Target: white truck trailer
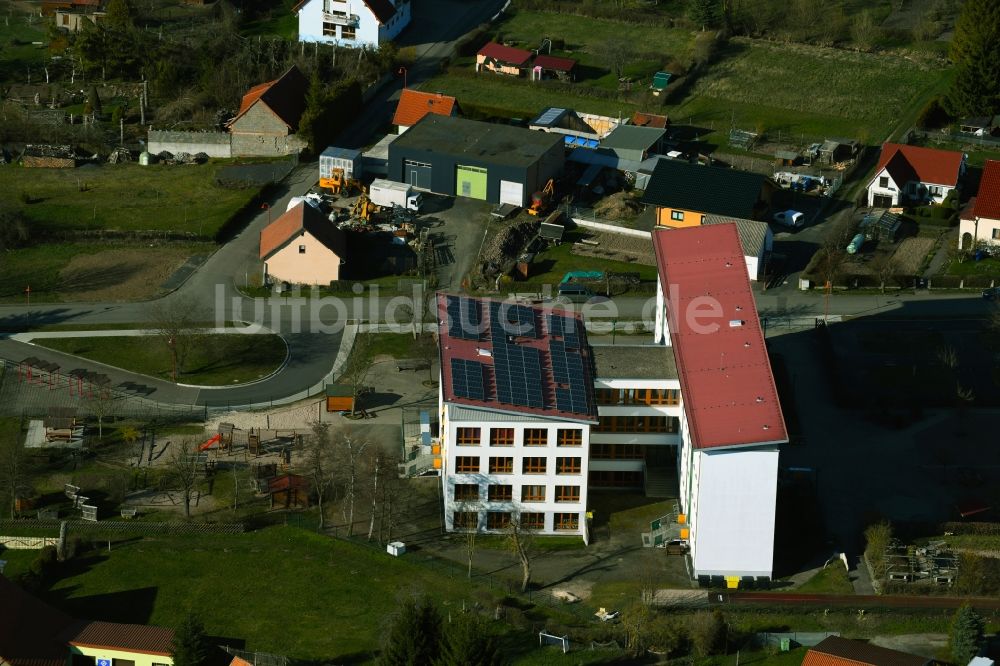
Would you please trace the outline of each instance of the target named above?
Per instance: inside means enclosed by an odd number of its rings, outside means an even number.
[[[376,179],[371,184],[368,195],[373,204],[383,207],[399,206],[418,213],[422,203],[422,194],[418,192],[410,185],[382,179]]]

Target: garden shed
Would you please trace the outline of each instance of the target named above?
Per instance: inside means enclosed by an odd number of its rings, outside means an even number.
[[[289,473],[274,478],[268,481],[268,494],[270,498],[270,505],[271,509],[278,507],[287,509],[296,506],[309,507],[308,481],[306,477]]]
[[[327,384],[325,389],[326,397],[326,412],[352,411],[354,408],[354,403],[355,393],[352,386],[343,384]]]

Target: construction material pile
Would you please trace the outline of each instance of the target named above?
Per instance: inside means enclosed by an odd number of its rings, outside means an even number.
[[[622,191],[610,195],[598,202],[594,207],[595,215],[601,218],[612,220],[619,220],[633,218],[639,214],[642,210],[642,204],[631,193]]]
[[[531,239],[537,234],[540,220],[533,218],[517,219],[505,224],[487,240],[480,257],[483,275],[494,275],[512,263]]]

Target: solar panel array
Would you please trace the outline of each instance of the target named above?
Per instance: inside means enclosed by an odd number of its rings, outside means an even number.
[[[498,338],[506,341],[507,336],[538,338],[538,332],[535,322],[535,311],[528,306],[497,302],[490,302],[491,334],[495,345]]]
[[[452,388],[456,396],[476,400],[485,400],[484,373],[484,365],[479,362],[456,358],[451,358],[451,366]]]
[[[548,317],[548,328],[551,335],[559,336],[563,337],[565,343],[568,348],[580,349],[580,338],[578,324],[578,320],[572,317],[550,314]]]
[[[480,302],[474,299],[452,296],[448,296],[446,304],[450,337],[469,340],[478,340],[480,336],[481,316]]]
[[[590,412],[587,398],[588,394],[588,380],[584,368],[583,359],[579,351],[568,351],[566,343],[552,339],[549,344],[549,352],[551,360],[553,379],[557,385],[565,385],[565,387],[557,386],[555,389],[556,405],[559,410],[568,412],[586,414]]]
[[[546,406],[544,402],[541,357],[538,349],[504,343],[493,347],[494,374],[496,383],[497,398],[500,403],[542,409]]]

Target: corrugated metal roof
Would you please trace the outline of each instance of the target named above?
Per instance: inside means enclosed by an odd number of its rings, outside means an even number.
[[[125,624],[95,621],[88,624],[67,642],[71,645],[81,647],[101,648],[168,656],[172,655],[172,643],[175,631],[169,628],[134,624]]]
[[[667,301],[669,328],[693,445],[699,449],[787,442],[787,433],[735,224],[722,224],[653,231],[653,239],[660,279]]]
[[[869,644],[863,641],[846,639],[831,635],[808,651],[801,666],[923,666],[933,663],[931,659]]]
[[[524,414],[498,411],[483,408],[479,409],[453,404],[449,406],[449,418],[454,421],[479,421],[525,423],[550,423],[554,419],[532,416]]]
[[[666,129],[651,127],[643,127],[631,125],[619,125],[605,138],[601,142],[602,147],[613,149],[647,150],[654,146],[666,133]]]
[[[703,224],[721,224],[732,223],[736,225],[744,255],[758,257],[764,249],[769,228],[766,222],[715,215],[706,215]]]

